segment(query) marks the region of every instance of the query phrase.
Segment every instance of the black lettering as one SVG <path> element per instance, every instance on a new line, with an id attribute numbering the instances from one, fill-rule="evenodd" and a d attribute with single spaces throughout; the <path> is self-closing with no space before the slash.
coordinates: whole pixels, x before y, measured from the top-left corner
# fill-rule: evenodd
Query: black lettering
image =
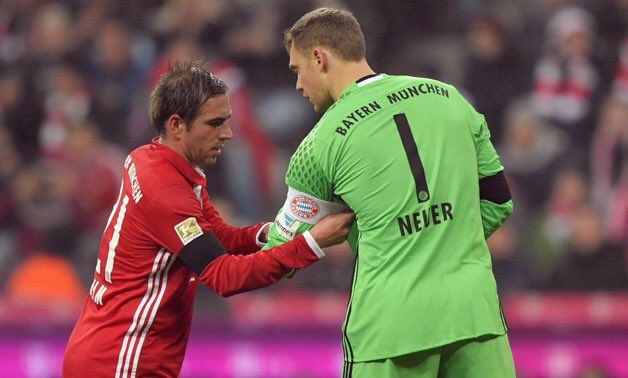
<path id="1" fill-rule="evenodd" d="M 374 112 L 381 109 L 381 105 L 378 104 L 377 101 L 373 101 L 372 103 L 369 103 L 369 105 Z"/>
<path id="2" fill-rule="evenodd" d="M 402 99 L 404 99 L 404 100 L 409 98 L 409 95 L 406 89 L 404 89 L 398 92 Z"/>
<path id="3" fill-rule="evenodd" d="M 420 84 L 418 87 L 419 91 L 424 94 L 425 94 L 429 93 L 422 88 L 426 85 L 424 84 Z"/>
<path id="4" fill-rule="evenodd" d="M 440 224 L 441 222 L 438 218 L 440 214 L 437 212 L 438 208 L 438 205 L 433 205 L 430 207 L 431 211 L 432 218 L 434 225 Z"/>
<path id="5" fill-rule="evenodd" d="M 417 96 L 419 96 L 419 93 L 417 88 L 413 86 L 407 88 L 409 92 L 412 96 L 412 97 Z"/>
<path id="6" fill-rule="evenodd" d="M 361 119 L 365 118 L 365 116 L 359 109 L 357 109 L 353 112 L 356 113 Z"/>
<path id="7" fill-rule="evenodd" d="M 359 121 L 357 119 L 353 113 L 350 114 L 346 117 L 349 118 L 353 120 L 355 122 Z"/>
<path id="8" fill-rule="evenodd" d="M 393 94 L 387 95 L 388 100 L 390 104 L 397 103 L 395 102 L 401 101 L 401 98 L 395 93 Z"/>
<path id="9" fill-rule="evenodd" d="M 347 120 L 343 120 L 343 125 L 347 127 L 348 128 L 350 128 L 353 124 L 353 123 Z"/>
<path id="10" fill-rule="evenodd" d="M 401 236 L 403 237 L 407 234 L 411 234 L 412 230 L 410 220 L 410 218 L 407 214 L 405 217 L 405 223 L 403 217 L 397 217 Z"/>
<path id="11" fill-rule="evenodd" d="M 435 91 L 437 94 L 442 96 L 442 94 L 440 90 L 441 88 L 439 86 L 435 86 Z"/>
<path id="12" fill-rule="evenodd" d="M 419 231 L 422 229 L 421 226 L 421 221 L 419 217 L 420 213 L 417 212 L 412 214 L 415 231 Z"/>
<path id="13" fill-rule="evenodd" d="M 341 127 L 337 127 L 339 128 L 336 128 L 336 132 L 344 136 L 345 134 L 346 136 L 347 130 Z"/>
<path id="14" fill-rule="evenodd" d="M 427 228 L 430 224 L 430 220 L 429 213 L 428 213 L 424 210 L 422 210 L 422 215 L 424 223 L 424 226 Z"/>
<path id="15" fill-rule="evenodd" d="M 453 220 L 452 209 L 452 205 L 449 203 L 443 203 L 441 204 L 441 208 L 443 215 L 443 221 L 447 221 L 449 219 Z"/>
<path id="16" fill-rule="evenodd" d="M 428 88 L 428 93 L 435 93 L 435 90 L 434 85 L 428 84 L 426 84 L 427 90 Z"/>
<path id="17" fill-rule="evenodd" d="M 366 115 L 368 115 L 372 112 L 371 111 L 368 107 L 364 106 L 360 108 Z"/>
<path id="18" fill-rule="evenodd" d="M 442 94 L 444 96 L 448 98 L 449 98 L 448 90 L 444 88 L 441 88 Z"/>

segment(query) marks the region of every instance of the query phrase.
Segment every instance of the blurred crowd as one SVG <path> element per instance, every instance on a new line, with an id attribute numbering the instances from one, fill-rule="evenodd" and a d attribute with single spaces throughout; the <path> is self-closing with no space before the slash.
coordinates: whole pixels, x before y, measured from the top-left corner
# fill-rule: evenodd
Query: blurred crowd
<path id="1" fill-rule="evenodd" d="M 565 0 L 429 0 L 422 1 L 332 0 L 174 0 L 118 1 L 77 0 L 3 0 L 0 4 L 0 290 L 5 300 L 14 303 L 48 301 L 72 306 L 82 302 L 93 272 L 100 236 L 119 191 L 122 163 L 127 153 L 155 136 L 147 112 L 149 90 L 170 64 L 185 57 L 206 60 L 209 68 L 230 86 L 234 136 L 218 164 L 207 169 L 209 194 L 224 218 L 237 225 L 273 218 L 287 193 L 283 178 L 290 155 L 319 117 L 294 89 L 295 78 L 287 67 L 288 58 L 282 44 L 282 31 L 307 11 L 324 5 L 351 9 L 364 27 L 369 63 L 378 72 L 432 77 L 456 85 L 485 117 L 506 170 L 515 202 L 515 215 L 489 239 L 497 281 L 502 293 L 524 290 L 627 290 L 628 223 L 628 0 L 569 1 Z M 339 246 L 322 261 L 280 285 L 280 290 L 349 290 L 354 260 L 346 246 Z"/>

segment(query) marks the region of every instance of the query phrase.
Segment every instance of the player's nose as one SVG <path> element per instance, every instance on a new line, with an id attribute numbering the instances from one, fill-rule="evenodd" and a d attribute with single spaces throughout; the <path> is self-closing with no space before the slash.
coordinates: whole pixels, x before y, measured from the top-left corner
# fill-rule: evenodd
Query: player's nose
<path id="1" fill-rule="evenodd" d="M 227 122 L 225 122 L 224 126 L 223 124 L 223 129 L 220 135 L 221 139 L 224 140 L 228 140 L 232 139 L 233 135 L 232 129 L 231 128 Z"/>

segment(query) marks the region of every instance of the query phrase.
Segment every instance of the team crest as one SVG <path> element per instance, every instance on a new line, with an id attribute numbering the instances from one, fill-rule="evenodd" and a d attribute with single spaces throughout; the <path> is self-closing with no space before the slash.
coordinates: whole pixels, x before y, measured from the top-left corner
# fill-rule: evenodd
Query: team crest
<path id="1" fill-rule="evenodd" d="M 298 195 L 292 199 L 290 207 L 292 214 L 299 218 L 305 219 L 309 219 L 314 217 L 320 212 L 320 208 L 317 202 L 308 197 L 302 195 Z"/>
<path id="2" fill-rule="evenodd" d="M 174 229 L 184 245 L 186 245 L 194 239 L 199 236 L 203 233 L 201 228 L 198 223 L 195 217 L 190 217 L 176 225 Z"/>

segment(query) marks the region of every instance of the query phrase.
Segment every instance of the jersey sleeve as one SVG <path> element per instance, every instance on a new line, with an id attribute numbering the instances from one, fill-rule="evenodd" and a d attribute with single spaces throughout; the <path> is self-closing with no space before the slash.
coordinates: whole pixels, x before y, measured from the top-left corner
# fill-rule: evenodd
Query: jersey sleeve
<path id="1" fill-rule="evenodd" d="M 213 232 L 229 254 L 243 255 L 252 253 L 260 249 L 257 243 L 257 234 L 260 229 L 266 223 L 260 223 L 252 226 L 242 227 L 238 227 L 232 226 L 224 222 L 218 211 L 211 205 L 207 191 L 203 188 L 203 213 L 205 218 L 211 226 Z"/>
<path id="2" fill-rule="evenodd" d="M 278 212 L 274 222 L 269 231 L 267 244 L 264 249 L 279 245 L 293 239 L 296 236 L 310 229 L 324 216 L 342 211 L 347 207 L 332 202 L 333 196 L 333 187 L 320 162 L 319 152 L 321 147 L 321 141 L 316 137 L 317 131 L 316 126 L 301 143 L 291 158 L 286 175 L 285 181 L 289 188 L 288 194 L 283 207 Z"/>
<path id="3" fill-rule="evenodd" d="M 209 288 L 218 294 L 225 297 L 267 286 L 278 281 L 283 277 L 292 275 L 296 270 L 304 268 L 318 261 L 319 257 L 302 235 L 298 235 L 294 240 L 268 250 L 263 250 L 247 255 L 222 255 L 211 262 L 200 275 L 201 281 Z"/>
<path id="4" fill-rule="evenodd" d="M 478 112 L 458 93 L 460 97 L 464 107 L 466 107 L 469 125 L 476 152 L 477 161 L 478 177 L 480 181 L 484 179 L 492 177 L 500 173 L 504 170 L 499 157 L 490 139 L 491 134 L 484 116 Z M 498 203 L 485 199 L 480 198 L 480 205 L 482 221 L 485 238 L 487 238 L 508 218 L 513 211 L 513 203 L 511 199 L 502 203 Z"/>
<path id="5" fill-rule="evenodd" d="M 145 213 L 147 227 L 146 231 L 155 242 L 169 251 L 178 254 L 183 247 L 205 233 L 212 231 L 212 226 L 205 218 L 201 208 L 201 203 L 192 190 L 183 186 L 175 185 L 161 189 L 152 200 L 148 202 Z"/>
<path id="6" fill-rule="evenodd" d="M 326 148 L 325 144 L 317 137 L 317 129 L 315 128 L 302 142 L 292 157 L 291 157 L 285 180 L 286 184 L 290 187 L 324 201 L 331 201 L 334 199 L 332 182 L 326 173 L 325 167 L 321 163 L 321 151 Z"/>

